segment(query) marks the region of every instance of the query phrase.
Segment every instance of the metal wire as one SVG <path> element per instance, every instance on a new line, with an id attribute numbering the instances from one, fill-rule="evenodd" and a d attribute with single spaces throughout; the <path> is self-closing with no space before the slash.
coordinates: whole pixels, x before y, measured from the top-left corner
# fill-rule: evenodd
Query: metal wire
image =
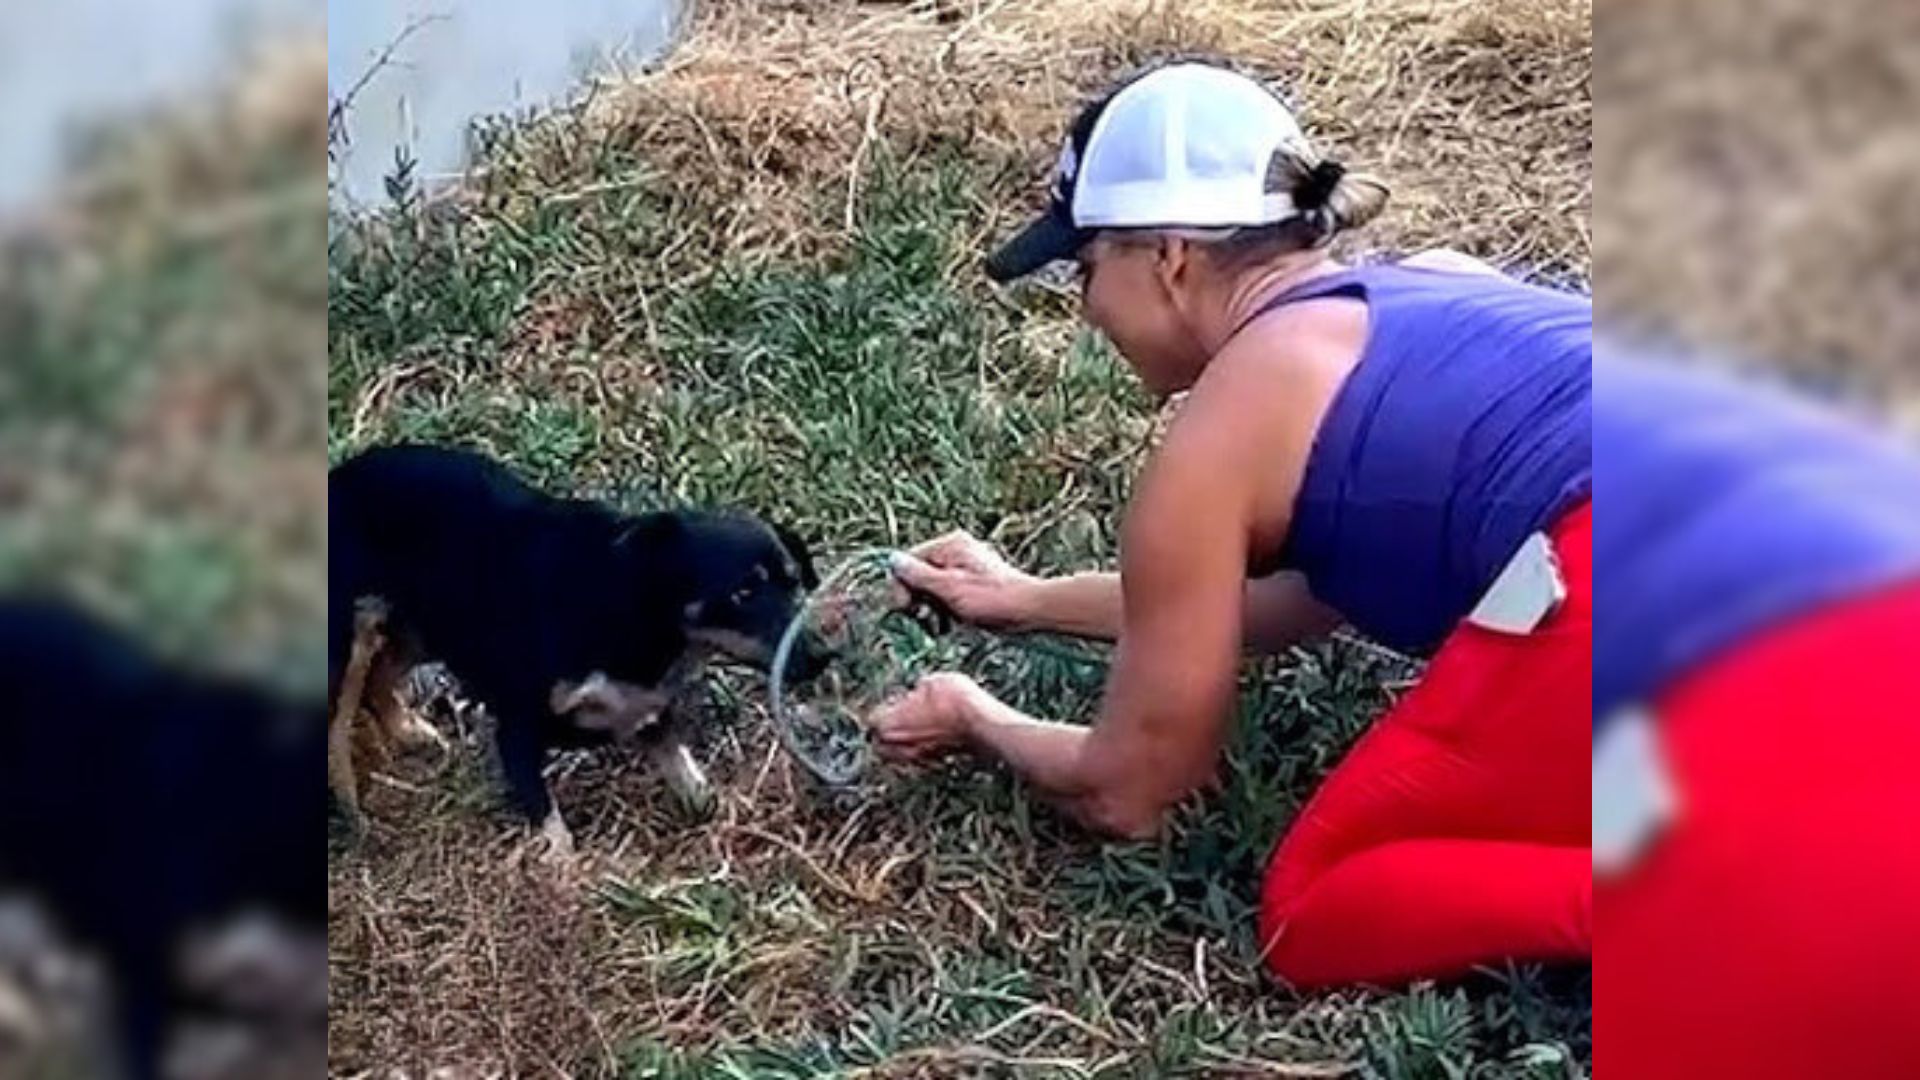
<path id="1" fill-rule="evenodd" d="M 821 783 L 834 788 L 850 787 L 860 780 L 872 764 L 873 752 L 863 727 L 860 749 L 847 762 L 837 765 L 822 761 L 801 744 L 797 707 L 787 689 L 787 669 L 804 630 L 815 618 L 823 601 L 837 598 L 840 584 L 858 574 L 881 568 L 890 578 L 892 561 L 904 553 L 893 548 L 872 548 L 851 555 L 825 577 L 800 608 L 778 642 L 769 673 L 770 707 L 776 735 L 787 753 Z M 1074 651 L 1030 637 L 992 637 L 967 650 L 959 666 L 968 667 L 988 653 L 1005 647 L 1085 665 L 1104 665 L 1104 657 Z"/>
<path id="2" fill-rule="evenodd" d="M 827 576 L 805 601 L 783 634 L 776 649 L 769 674 L 771 715 L 776 733 L 787 753 L 823 784 L 832 787 L 848 787 L 860 779 L 872 762 L 871 744 L 863 744 L 859 752 L 850 761 L 838 768 L 818 760 L 800 745 L 786 690 L 787 668 L 798 640 L 816 612 L 816 607 L 824 597 L 831 597 L 840 582 L 858 571 L 888 564 L 895 554 L 894 550 L 881 548 L 861 551 L 850 557 Z"/>

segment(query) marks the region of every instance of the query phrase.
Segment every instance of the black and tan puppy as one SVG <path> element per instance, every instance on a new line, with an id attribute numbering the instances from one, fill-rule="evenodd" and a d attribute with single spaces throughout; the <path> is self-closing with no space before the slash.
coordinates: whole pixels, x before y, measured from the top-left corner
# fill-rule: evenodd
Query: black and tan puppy
<path id="1" fill-rule="evenodd" d="M 183 969 L 195 940 L 219 938 L 234 922 L 264 915 L 288 922 L 324 951 L 325 884 L 315 845 L 324 829 L 325 812 L 312 783 L 322 756 L 324 728 L 320 701 L 289 700 L 259 687 L 174 669 L 123 636 L 59 601 L 0 599 L 0 908 L 19 903 L 45 914 L 75 946 L 104 960 L 114 985 L 128 1071 L 141 1080 L 158 1075 L 167 1034 L 194 1006 L 196 975 Z"/>
<path id="2" fill-rule="evenodd" d="M 382 603 L 382 646 L 412 661 L 437 660 L 495 717 L 499 754 L 512 804 L 560 845 L 568 840 L 542 773 L 550 750 L 617 742 L 643 744 L 682 796 L 705 799 L 705 780 L 686 748 L 686 733 L 671 707 L 673 696 L 712 653 L 764 666 L 807 589 L 817 583 L 809 554 L 798 538 L 749 516 L 685 511 L 626 516 L 596 502 L 552 497 L 533 489 L 505 468 L 476 453 L 436 447 L 398 446 L 369 450 L 333 468 L 329 480 L 332 685 L 337 695 L 349 672 L 357 620 L 365 637 L 369 596 Z M 802 678 L 818 669 L 822 658 L 803 645 L 794 673 Z"/>

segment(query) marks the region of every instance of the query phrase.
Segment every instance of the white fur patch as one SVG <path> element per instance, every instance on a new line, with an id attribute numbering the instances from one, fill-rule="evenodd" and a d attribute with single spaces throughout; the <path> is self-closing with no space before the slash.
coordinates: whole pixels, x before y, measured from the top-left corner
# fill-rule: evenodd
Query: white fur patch
<path id="1" fill-rule="evenodd" d="M 563 860 L 571 858 L 576 850 L 573 836 L 557 808 L 551 810 L 542 824 L 540 831 L 540 840 L 545 848 L 544 857 L 548 860 Z"/>
<path id="2" fill-rule="evenodd" d="M 644 687 L 615 680 L 598 671 L 578 682 L 560 681 L 550 691 L 550 707 L 556 715 L 567 717 L 583 729 L 608 733 L 618 739 L 629 738 L 639 731 L 656 724 L 672 698 L 668 690 Z"/>

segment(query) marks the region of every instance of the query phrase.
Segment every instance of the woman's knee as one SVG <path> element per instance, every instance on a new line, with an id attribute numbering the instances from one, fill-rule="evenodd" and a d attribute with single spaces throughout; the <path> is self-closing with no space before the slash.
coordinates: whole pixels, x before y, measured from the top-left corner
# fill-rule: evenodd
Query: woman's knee
<path id="1" fill-rule="evenodd" d="M 1270 868 L 1259 913 L 1258 930 L 1264 964 L 1275 977 L 1300 990 L 1361 982 L 1387 985 L 1417 978 L 1445 978 L 1465 974 L 1477 965 L 1505 960 L 1580 960 L 1592 956 L 1592 884 L 1587 849 L 1532 843 L 1435 838 L 1392 842 L 1356 852 L 1307 876 L 1292 876 L 1283 858 Z"/>
<path id="2" fill-rule="evenodd" d="M 1281 896 L 1263 897 L 1258 916 L 1258 937 L 1263 965 L 1275 980 L 1298 991 L 1315 991 L 1340 985 L 1347 981 L 1347 971 L 1330 969 L 1324 961 L 1324 956 L 1309 948 L 1304 948 L 1298 936 L 1288 933 L 1298 899 Z"/>
<path id="3" fill-rule="evenodd" d="M 1274 977 L 1293 987 L 1307 989 L 1320 985 L 1298 949 L 1291 947 L 1285 930 L 1309 890 L 1313 879 L 1312 872 L 1289 844 L 1282 842 L 1276 849 L 1264 876 L 1257 915 L 1257 937 L 1263 963 Z"/>

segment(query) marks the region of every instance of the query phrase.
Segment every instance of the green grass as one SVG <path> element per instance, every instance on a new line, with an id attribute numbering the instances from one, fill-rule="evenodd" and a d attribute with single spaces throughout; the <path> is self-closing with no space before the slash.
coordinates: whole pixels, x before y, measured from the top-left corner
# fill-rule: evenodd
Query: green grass
<path id="1" fill-rule="evenodd" d="M 665 852 L 611 870 L 586 899 L 603 923 L 593 949 L 634 959 L 621 978 L 650 987 L 684 1023 L 667 1037 L 639 1021 L 607 1034 L 624 1076 L 642 1078 L 958 1075 L 1085 1076 L 1270 1075 L 1273 1062 L 1332 1064 L 1375 1079 L 1584 1077 L 1590 1062 L 1590 975 L 1525 968 L 1490 973 L 1463 986 L 1298 999 L 1258 975 L 1251 917 L 1263 861 L 1298 807 L 1409 672 L 1404 662 L 1335 643 L 1249 666 L 1221 793 L 1184 808 L 1162 844 L 1098 844 L 1059 820 L 999 771 L 959 765 L 909 776 L 851 799 L 818 793 L 776 808 L 747 796 L 770 739 L 752 680 L 728 675 L 709 688 L 710 750 L 731 800 L 726 825 L 679 825 Z M 1118 518 L 1155 418 L 1115 354 L 1090 334 L 1070 329 L 1068 306 L 1038 289 L 998 297 L 979 283 L 969 242 L 988 180 L 963 156 L 880 152 L 852 236 L 825 258 L 766 259 L 733 253 L 691 275 L 667 265 L 698 211 L 624 158 L 590 160 L 569 185 L 626 178 L 621 189 L 559 203 L 524 193 L 438 214 L 409 201 L 380 219 L 337 231 L 330 260 L 330 451 L 336 458 L 370 443 L 417 438 L 482 447 L 552 489 L 593 494 L 632 508 L 675 503 L 741 506 L 797 526 L 834 552 L 911 541 L 960 525 L 991 537 L 1036 571 L 1111 564 Z M 1098 696 L 1102 669 L 1016 649 L 982 658 L 978 675 L 1016 704 L 1051 716 L 1085 717 Z M 577 794 L 594 820 L 627 812 L 609 774 L 589 774 Z M 712 862 L 718 848 L 743 853 L 740 864 Z M 754 833 L 792 837 L 790 852 Z"/>
<path id="2" fill-rule="evenodd" d="M 216 94 L 200 107 L 107 125 L 47 195 L 48 206 L 22 211 L 0 239 L 0 592 L 28 590 L 72 596 L 172 656 L 198 666 L 234 669 L 317 694 L 320 687 L 325 537 L 321 437 L 323 223 L 316 147 L 305 131 L 283 131 Z"/>

